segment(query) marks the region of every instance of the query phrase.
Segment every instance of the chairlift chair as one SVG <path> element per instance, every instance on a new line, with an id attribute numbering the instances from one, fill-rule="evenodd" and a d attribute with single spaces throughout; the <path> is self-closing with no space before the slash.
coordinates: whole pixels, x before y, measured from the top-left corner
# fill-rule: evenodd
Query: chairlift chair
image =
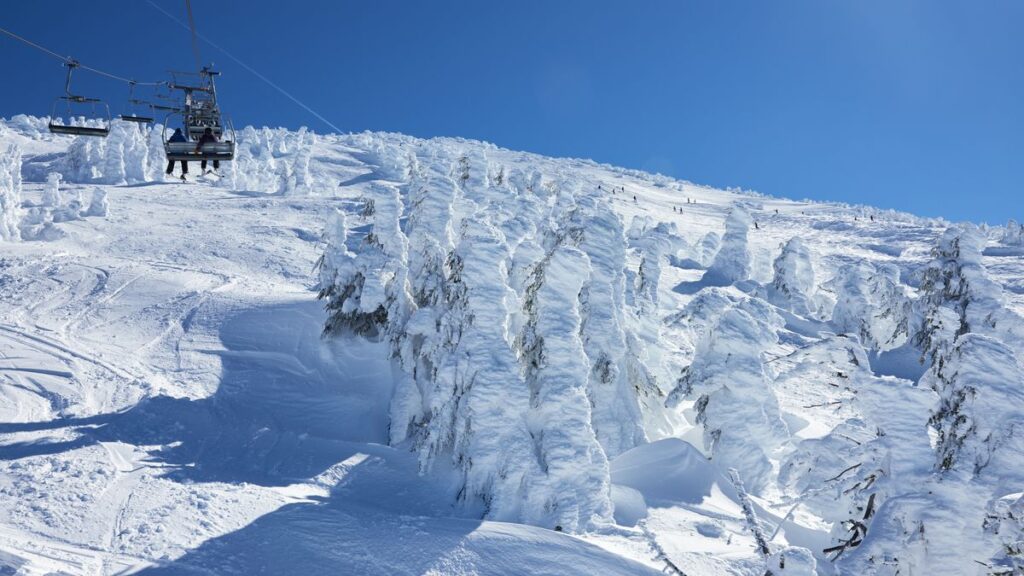
<path id="1" fill-rule="evenodd" d="M 73 70 L 80 65 L 77 61 L 70 60 L 64 63 L 67 69 L 65 88 L 65 94 L 57 99 L 54 103 L 48 126 L 51 133 L 58 134 L 85 136 L 106 137 L 110 130 L 110 113 L 109 106 L 100 99 L 76 95 L 71 92 L 71 81 Z M 101 118 L 98 126 L 76 125 L 71 124 L 74 120 L 73 105 L 91 105 L 91 116 L 95 118 L 101 105 L 105 113 Z M 69 124 L 62 124 L 63 120 L 57 116 L 58 108 L 63 101 Z"/>
<path id="2" fill-rule="evenodd" d="M 154 118 L 150 115 L 137 114 L 137 110 L 144 108 L 152 108 L 152 105 L 148 102 L 134 97 L 134 90 L 136 83 L 134 80 L 129 83 L 129 96 L 127 102 L 128 110 L 120 115 L 120 119 L 126 121 L 136 123 L 141 125 L 153 123 Z"/>
<path id="3" fill-rule="evenodd" d="M 235 150 L 235 134 L 232 123 L 228 120 L 221 125 L 220 118 L 216 119 L 221 129 L 220 134 L 228 133 L 231 139 L 215 142 L 206 143 L 197 151 L 197 139 L 191 137 L 193 126 L 187 124 L 189 141 L 179 142 L 169 142 L 168 128 L 171 124 L 172 117 L 180 117 L 183 121 L 188 117 L 187 113 L 173 112 L 165 120 L 163 130 L 163 138 L 166 157 L 170 161 L 233 161 Z"/>

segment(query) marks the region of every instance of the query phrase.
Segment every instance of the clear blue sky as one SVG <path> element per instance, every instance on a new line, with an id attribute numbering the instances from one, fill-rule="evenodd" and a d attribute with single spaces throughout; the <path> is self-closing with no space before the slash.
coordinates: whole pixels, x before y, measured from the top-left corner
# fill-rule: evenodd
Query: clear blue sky
<path id="1" fill-rule="evenodd" d="M 783 0 L 505 1 L 388 0 L 336 1 L 194 0 L 198 28 L 206 35 L 347 131 L 388 130 L 423 136 L 448 135 L 484 139 L 505 147 L 646 169 L 716 186 L 739 186 L 785 197 L 847 201 L 962 219 L 1000 223 L 1024 213 L 1024 1 Z M 160 78 L 168 68 L 189 68 L 193 61 L 187 32 L 142 0 L 32 0 L 5 4 L 0 25 L 83 62 L 138 79 Z M 203 44 L 203 57 L 222 68 L 221 103 L 236 123 L 330 129 L 216 50 Z M 61 89 L 62 69 L 54 60 L 0 36 L 5 92 L 0 101 L 0 115 L 45 114 Z M 126 88 L 83 73 L 81 90 L 123 100 Z M 156 0 L 163 7 L 184 19 L 184 1 Z"/>

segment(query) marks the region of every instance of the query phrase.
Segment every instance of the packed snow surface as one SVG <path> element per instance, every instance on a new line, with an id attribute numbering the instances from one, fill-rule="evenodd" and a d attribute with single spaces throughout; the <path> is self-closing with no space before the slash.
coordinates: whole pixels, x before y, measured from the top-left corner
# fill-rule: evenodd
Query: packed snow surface
<path id="1" fill-rule="evenodd" d="M 237 159 L 212 175 L 193 169 L 188 184 L 166 176 L 159 129 L 116 123 L 107 139 L 52 136 L 44 119 L 20 116 L 0 122 L 0 574 L 671 574 L 704 575 L 1019 574 L 1024 567 L 1024 256 L 1021 226 L 978 227 L 863 207 L 778 199 L 571 159 L 552 159 L 460 139 L 421 140 L 395 134 L 322 135 L 265 128 L 239 131 Z"/>

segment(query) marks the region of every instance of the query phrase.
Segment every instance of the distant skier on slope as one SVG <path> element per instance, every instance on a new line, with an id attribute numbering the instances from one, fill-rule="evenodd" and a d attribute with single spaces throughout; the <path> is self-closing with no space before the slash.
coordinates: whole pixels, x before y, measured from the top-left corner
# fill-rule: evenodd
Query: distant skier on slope
<path id="1" fill-rule="evenodd" d="M 207 127 L 197 143 L 196 151 L 197 153 L 201 152 L 203 145 L 207 143 L 215 143 L 218 141 L 211 128 Z M 213 171 L 206 171 L 207 162 L 204 158 L 201 162 L 201 169 L 205 175 L 211 172 L 214 172 L 219 169 L 219 160 L 213 160 Z"/>
<path id="2" fill-rule="evenodd" d="M 188 141 L 180 128 L 176 128 L 173 134 L 168 140 L 168 142 L 185 142 Z M 180 160 L 182 172 L 180 179 L 184 181 L 188 172 L 188 162 L 185 160 Z M 169 160 L 166 170 L 166 175 L 172 175 L 175 161 L 173 160 Z"/>

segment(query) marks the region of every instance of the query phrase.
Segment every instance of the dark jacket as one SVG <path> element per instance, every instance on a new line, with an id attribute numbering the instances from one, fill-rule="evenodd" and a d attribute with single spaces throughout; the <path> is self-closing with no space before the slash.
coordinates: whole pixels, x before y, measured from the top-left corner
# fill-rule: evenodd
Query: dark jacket
<path id="1" fill-rule="evenodd" d="M 186 142 L 187 140 L 181 130 L 176 130 L 173 134 L 168 140 L 170 142 Z"/>
<path id="2" fill-rule="evenodd" d="M 200 138 L 197 143 L 196 151 L 200 151 L 203 145 L 207 143 L 214 143 L 218 141 L 215 135 L 211 133 L 210 134 L 204 133 Z"/>

